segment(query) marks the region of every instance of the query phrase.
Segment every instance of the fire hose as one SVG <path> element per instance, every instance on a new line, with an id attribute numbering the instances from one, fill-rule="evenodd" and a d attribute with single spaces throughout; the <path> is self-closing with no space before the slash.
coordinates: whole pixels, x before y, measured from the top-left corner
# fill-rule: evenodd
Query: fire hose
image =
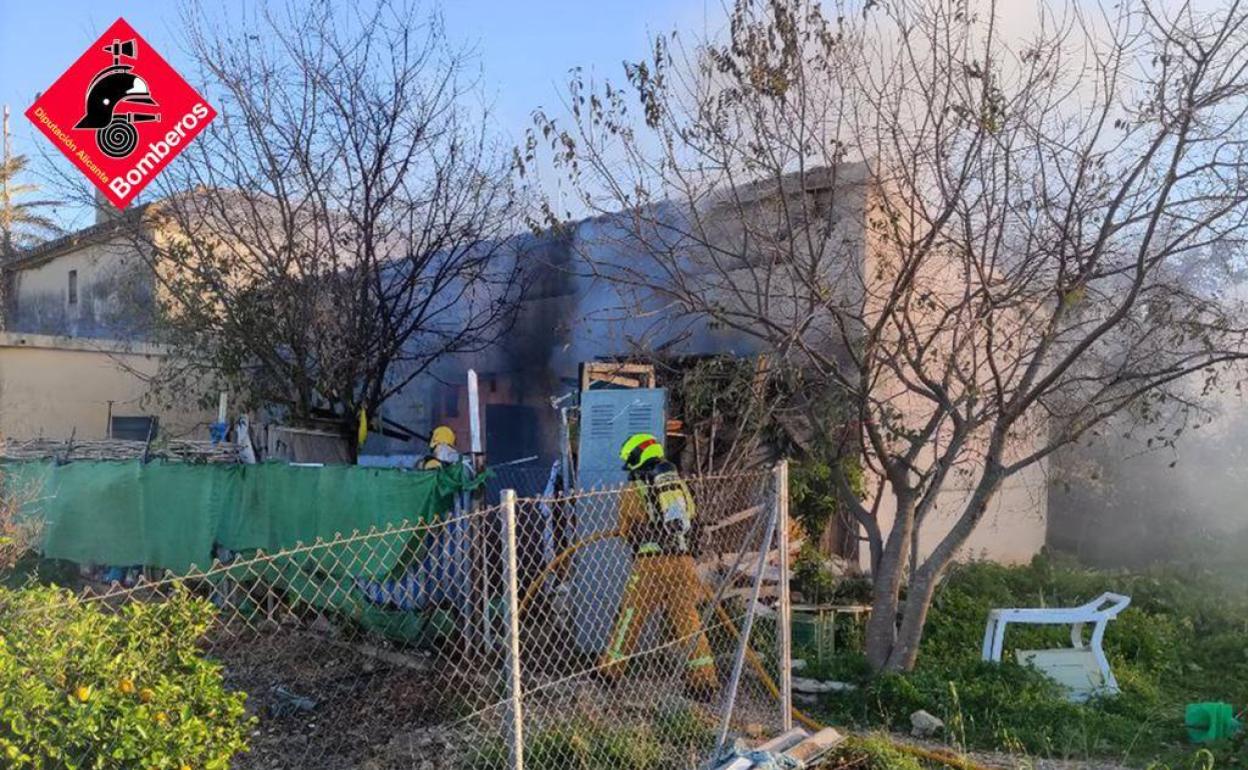
<path id="1" fill-rule="evenodd" d="M 616 529 L 592 534 L 584 539 L 567 547 L 546 565 L 526 590 L 518 605 L 517 614 L 522 617 L 526 608 L 535 597 L 548 576 L 580 549 L 595 543 L 621 536 L 622 532 Z M 934 750 L 895 741 L 890 741 L 895 748 L 918 758 L 939 763 L 957 770 L 988 770 L 982 766 L 967 759 L 944 751 Z M 774 679 L 765 668 L 752 648 L 747 643 L 744 648 L 746 659 L 773 699 L 780 701 L 781 693 Z M 809 729 L 817 731 L 827 726 L 795 707 L 790 706 L 793 719 Z M 736 640 L 740 641 L 740 632 L 722 605 L 717 603 L 715 607 L 716 614 Z"/>

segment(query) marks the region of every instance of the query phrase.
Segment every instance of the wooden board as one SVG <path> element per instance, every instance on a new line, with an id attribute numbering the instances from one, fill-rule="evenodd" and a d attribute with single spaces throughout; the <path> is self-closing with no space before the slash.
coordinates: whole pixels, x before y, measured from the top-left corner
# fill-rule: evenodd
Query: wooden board
<path id="1" fill-rule="evenodd" d="M 589 390 L 594 382 L 601 382 L 627 388 L 654 388 L 656 384 L 654 365 L 622 362 L 598 362 L 586 362 L 581 365 L 581 390 Z"/>
<path id="2" fill-rule="evenodd" d="M 754 749 L 773 753 L 784 752 L 788 749 L 798 745 L 811 736 L 802 728 L 796 727 L 760 745 Z M 719 766 L 716 770 L 748 770 L 755 765 L 746 757 L 736 757 Z"/>
<path id="3" fill-rule="evenodd" d="M 814 760 L 830 751 L 844 741 L 845 737 L 833 728 L 829 727 L 821 730 L 814 735 L 807 738 L 800 743 L 784 752 L 787 755 L 808 764 Z"/>

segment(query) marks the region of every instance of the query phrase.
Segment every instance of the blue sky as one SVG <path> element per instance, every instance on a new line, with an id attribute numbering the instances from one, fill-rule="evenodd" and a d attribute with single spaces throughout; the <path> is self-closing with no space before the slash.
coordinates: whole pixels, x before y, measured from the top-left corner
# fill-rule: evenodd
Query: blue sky
<path id="1" fill-rule="evenodd" d="M 450 36 L 475 48 L 483 76 L 484 96 L 493 103 L 500 136 L 515 141 L 529 125 L 531 110 L 542 105 L 553 110 L 558 106 L 558 87 L 571 67 L 582 66 L 598 75 L 619 77 L 621 61 L 643 56 L 651 33 L 668 31 L 674 27 L 698 30 L 722 16 L 720 0 L 446 0 L 441 3 Z M 177 2 L 137 2 L 121 0 L 0 0 L 0 102 L 11 106 L 15 150 L 37 157 L 36 142 L 43 142 L 22 115 L 37 93 L 50 85 L 117 16 L 125 17 L 176 69 L 185 58 L 179 48 L 179 11 Z M 206 0 L 207 8 L 248 6 L 247 0 Z M 66 225 L 81 224 L 82 212 L 61 212 Z"/>

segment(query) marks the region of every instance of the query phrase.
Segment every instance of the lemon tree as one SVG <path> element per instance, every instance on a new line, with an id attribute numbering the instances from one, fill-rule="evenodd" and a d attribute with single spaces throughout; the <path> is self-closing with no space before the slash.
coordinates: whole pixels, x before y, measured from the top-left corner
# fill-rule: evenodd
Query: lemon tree
<path id="1" fill-rule="evenodd" d="M 214 607 L 182 590 L 159 602 L 134 602 L 116 610 L 80 600 L 64 589 L 35 587 L 18 590 L 0 589 L 0 765 L 18 770 L 99 770 L 129 768 L 169 770 L 228 770 L 231 757 L 246 750 L 246 738 L 251 722 L 244 709 L 245 694 L 226 690 L 220 665 L 204 657 L 197 645 L 213 621 Z"/>

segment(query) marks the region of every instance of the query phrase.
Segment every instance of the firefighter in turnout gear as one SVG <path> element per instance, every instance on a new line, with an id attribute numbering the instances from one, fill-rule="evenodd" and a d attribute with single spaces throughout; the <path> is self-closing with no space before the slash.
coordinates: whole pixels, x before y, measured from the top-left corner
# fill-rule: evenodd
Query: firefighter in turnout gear
<path id="1" fill-rule="evenodd" d="M 436 470 L 446 466 L 453 465 L 460 462 L 461 456 L 455 446 L 456 438 L 452 429 L 444 425 L 439 425 L 431 434 L 428 454 L 422 459 L 421 468 L 428 470 Z"/>
<path id="2" fill-rule="evenodd" d="M 620 456 L 629 475 L 629 486 L 621 496 L 619 516 L 621 534 L 633 548 L 634 562 L 602 663 L 602 672 L 608 679 L 617 679 L 652 615 L 659 611 L 676 639 L 685 640 L 676 649 L 687 652 L 685 676 L 688 687 L 699 695 L 713 693 L 718 683 L 713 655 L 698 613 L 698 604 L 709 597 L 697 575 L 690 549 L 691 527 L 696 514 L 694 498 L 673 464 L 665 459 L 662 444 L 651 434 L 634 434 L 621 446 Z"/>

